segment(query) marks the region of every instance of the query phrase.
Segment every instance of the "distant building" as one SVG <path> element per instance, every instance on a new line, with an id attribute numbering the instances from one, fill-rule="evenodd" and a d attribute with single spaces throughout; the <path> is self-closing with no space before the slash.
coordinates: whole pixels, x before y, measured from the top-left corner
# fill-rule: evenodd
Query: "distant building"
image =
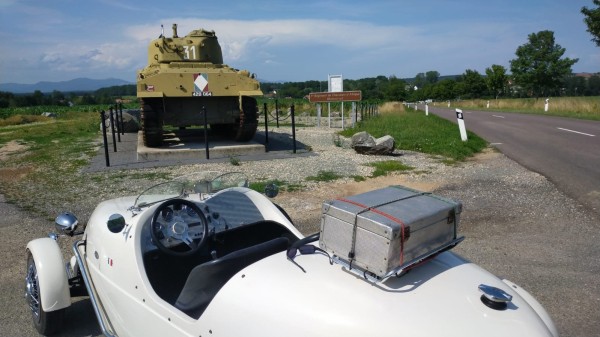
<path id="1" fill-rule="evenodd" d="M 573 75 L 577 77 L 582 77 L 587 79 L 588 78 L 595 76 L 600 76 L 600 73 L 591 73 L 583 72 L 581 73 L 574 73 Z"/>

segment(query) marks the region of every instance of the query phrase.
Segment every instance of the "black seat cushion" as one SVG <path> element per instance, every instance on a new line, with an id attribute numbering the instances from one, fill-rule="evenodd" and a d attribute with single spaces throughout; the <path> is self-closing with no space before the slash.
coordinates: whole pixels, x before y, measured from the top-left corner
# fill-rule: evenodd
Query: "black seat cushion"
<path id="1" fill-rule="evenodd" d="M 289 244 L 289 239 L 282 237 L 281 237 L 246 248 L 232 252 L 222 257 L 200 265 L 192 269 L 182 290 L 175 303 L 175 307 L 192 317 L 197 319 L 222 287 L 229 279 L 241 270 L 251 264 L 276 253 L 285 250 Z"/>

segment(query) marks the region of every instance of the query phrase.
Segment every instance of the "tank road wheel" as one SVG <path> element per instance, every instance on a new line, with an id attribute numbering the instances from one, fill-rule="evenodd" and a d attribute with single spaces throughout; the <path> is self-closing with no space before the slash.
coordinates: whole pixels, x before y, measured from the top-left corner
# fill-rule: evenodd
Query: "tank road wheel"
<path id="1" fill-rule="evenodd" d="M 34 327 L 41 335 L 51 335 L 57 332 L 61 328 L 63 321 L 65 309 L 61 309 L 48 312 L 44 311 L 42 307 L 39 283 L 39 277 L 32 254 L 29 252 L 27 262 L 27 269 L 25 281 L 25 297 L 30 308 Z"/>
<path id="2" fill-rule="evenodd" d="M 242 111 L 240 111 L 240 118 L 234 126 L 234 139 L 237 141 L 243 142 L 251 140 L 254 136 L 258 125 L 257 114 L 258 108 L 256 99 L 252 98 L 253 97 L 242 96 Z"/>
<path id="3" fill-rule="evenodd" d="M 163 131 L 162 120 L 160 110 L 160 106 L 154 102 L 150 102 L 147 100 L 141 99 L 141 110 L 142 130 L 143 142 L 145 146 L 152 147 L 158 147 L 162 145 Z"/>

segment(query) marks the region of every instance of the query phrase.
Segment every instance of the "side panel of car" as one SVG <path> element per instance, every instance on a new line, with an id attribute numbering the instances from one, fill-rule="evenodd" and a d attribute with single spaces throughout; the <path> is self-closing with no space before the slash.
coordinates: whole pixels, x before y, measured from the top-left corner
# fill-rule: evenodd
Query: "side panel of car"
<path id="1" fill-rule="evenodd" d="M 144 275 L 140 241 L 142 229 L 149 221 L 157 205 L 147 208 L 142 213 L 132 217 L 130 213 L 121 213 L 125 216 L 126 226 L 120 233 L 110 232 L 106 224 L 110 215 L 124 209 L 121 204 L 124 200 L 115 200 L 100 204 L 92 215 L 87 230 L 86 264 L 95 289 L 104 310 L 108 316 L 115 333 L 120 337 L 131 336 L 191 336 L 187 331 L 194 328 L 195 321 L 161 299 L 153 292 L 151 287 Z"/>
<path id="2" fill-rule="evenodd" d="M 42 309 L 47 312 L 53 311 L 69 307 L 71 304 L 68 281 L 61 251 L 56 241 L 50 238 L 40 238 L 30 241 L 27 246 L 27 249 L 31 254 L 35 262 L 39 280 L 39 285 L 41 297 Z"/>
<path id="3" fill-rule="evenodd" d="M 198 335 L 241 336 L 361 336 L 536 336 L 553 337 L 546 325 L 540 318 L 514 290 L 495 276 L 447 251 L 400 278 L 390 279 L 382 284 L 375 285 L 343 272 L 338 264 L 330 265 L 326 256 L 319 254 L 298 255 L 295 259 L 296 265 L 286 260 L 285 254 L 276 254 L 248 267 L 236 275 L 225 285 L 197 322 L 207 328 Z M 481 283 L 499 288 L 513 296 L 508 310 L 496 310 L 486 306 L 481 300 L 482 292 L 477 288 Z M 231 323 L 231 317 L 241 317 L 235 325 Z"/>
<path id="4" fill-rule="evenodd" d="M 558 337 L 559 335 L 558 330 L 555 325 L 547 311 L 544 308 L 531 294 L 524 289 L 512 282 L 506 279 L 501 280 L 508 285 L 524 299 L 527 303 L 539 316 L 546 325 L 548 329 L 554 337 Z"/>

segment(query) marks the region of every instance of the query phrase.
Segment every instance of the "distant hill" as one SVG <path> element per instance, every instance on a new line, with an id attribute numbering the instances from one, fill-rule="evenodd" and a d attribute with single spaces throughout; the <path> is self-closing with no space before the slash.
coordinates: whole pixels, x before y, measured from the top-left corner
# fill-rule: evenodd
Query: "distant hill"
<path id="1" fill-rule="evenodd" d="M 71 92 L 75 91 L 79 92 L 88 91 L 94 91 L 101 88 L 131 84 L 133 84 L 124 80 L 112 78 L 106 79 L 77 78 L 69 81 L 52 82 L 44 81 L 32 84 L 4 83 L 0 84 L 0 91 L 11 92 L 16 94 L 27 93 L 32 93 L 37 90 L 38 90 L 44 93 L 48 93 L 55 90 L 63 92 Z"/>

